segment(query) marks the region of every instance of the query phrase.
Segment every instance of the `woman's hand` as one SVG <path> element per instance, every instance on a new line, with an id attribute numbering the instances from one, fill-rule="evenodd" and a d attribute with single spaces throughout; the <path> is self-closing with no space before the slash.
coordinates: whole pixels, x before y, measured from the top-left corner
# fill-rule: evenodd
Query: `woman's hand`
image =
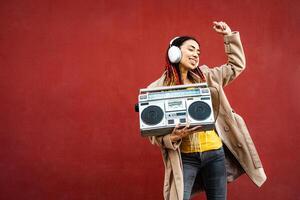
<path id="1" fill-rule="evenodd" d="M 231 34 L 231 30 L 229 26 L 224 22 L 221 21 L 219 22 L 214 21 L 213 24 L 214 26 L 213 27 L 216 32 L 224 35 L 228 35 Z"/>
<path id="2" fill-rule="evenodd" d="M 197 130 L 203 127 L 201 126 L 196 126 L 192 128 L 189 128 L 190 125 L 188 124 L 184 127 L 179 129 L 179 125 L 177 124 L 170 135 L 170 140 L 173 142 L 175 142 L 179 140 L 188 135 L 192 134 L 197 131 L 199 131 Z"/>

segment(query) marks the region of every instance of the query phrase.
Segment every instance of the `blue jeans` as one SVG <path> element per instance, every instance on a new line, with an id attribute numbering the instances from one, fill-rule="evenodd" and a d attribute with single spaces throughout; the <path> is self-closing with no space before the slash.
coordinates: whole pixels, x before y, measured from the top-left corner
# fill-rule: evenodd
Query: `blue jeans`
<path id="1" fill-rule="evenodd" d="M 226 200 L 227 188 L 227 180 L 225 164 L 225 156 L 223 147 L 219 148 L 221 149 L 207 151 L 200 153 L 181 153 L 183 165 L 184 189 L 184 200 L 189 200 L 191 195 L 192 189 L 197 175 L 200 175 L 204 188 L 206 194 L 207 200 Z"/>

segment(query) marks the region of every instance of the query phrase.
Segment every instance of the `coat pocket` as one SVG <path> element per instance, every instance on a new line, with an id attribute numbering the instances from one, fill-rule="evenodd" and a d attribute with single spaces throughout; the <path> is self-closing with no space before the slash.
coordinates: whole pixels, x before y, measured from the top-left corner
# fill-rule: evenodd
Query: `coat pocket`
<path id="1" fill-rule="evenodd" d="M 262 167 L 262 164 L 256 149 L 251 137 L 248 130 L 246 125 L 245 122 L 241 116 L 236 113 L 233 113 L 235 121 L 236 121 L 237 125 L 243 136 L 245 140 L 250 153 L 254 164 L 255 168 L 259 168 Z"/>

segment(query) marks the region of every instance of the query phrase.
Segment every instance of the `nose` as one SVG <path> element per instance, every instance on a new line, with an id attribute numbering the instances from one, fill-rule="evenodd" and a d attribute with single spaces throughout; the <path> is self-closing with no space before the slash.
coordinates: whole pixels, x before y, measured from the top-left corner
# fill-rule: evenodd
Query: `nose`
<path id="1" fill-rule="evenodd" d="M 197 52 L 194 52 L 193 55 L 194 58 L 198 58 L 199 56 Z"/>

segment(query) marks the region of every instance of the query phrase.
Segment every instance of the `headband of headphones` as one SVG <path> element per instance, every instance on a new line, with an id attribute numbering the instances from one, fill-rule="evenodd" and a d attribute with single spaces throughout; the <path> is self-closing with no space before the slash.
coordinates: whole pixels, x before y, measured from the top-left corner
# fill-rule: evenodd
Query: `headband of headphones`
<path id="1" fill-rule="evenodd" d="M 173 38 L 170 42 L 170 47 L 171 47 L 173 42 L 177 39 L 181 37 L 177 36 Z"/>

